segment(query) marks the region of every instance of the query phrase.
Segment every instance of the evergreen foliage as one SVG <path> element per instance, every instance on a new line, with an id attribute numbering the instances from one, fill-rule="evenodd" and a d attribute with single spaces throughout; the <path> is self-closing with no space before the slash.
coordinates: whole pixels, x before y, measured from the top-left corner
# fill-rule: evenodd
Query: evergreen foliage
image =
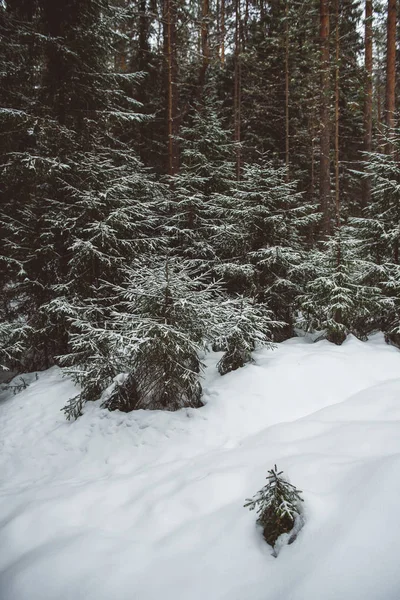
<path id="1" fill-rule="evenodd" d="M 153 247 L 157 219 L 152 208 L 163 194 L 162 187 L 151 179 L 128 144 L 121 140 L 121 130 L 125 123 L 140 119 L 132 93 L 135 76 L 111 72 L 108 58 L 114 39 L 114 27 L 118 15 L 106 0 L 91 2 L 72 0 L 68 3 L 50 3 L 39 0 L 28 11 L 29 24 L 19 20 L 20 9 L 10 2 L 2 11 L 10 36 L 10 45 L 20 43 L 14 70 L 11 61 L 6 62 L 5 95 L 21 69 L 31 68 L 35 82 L 24 89 L 26 96 L 24 111 L 6 110 L 1 113 L 5 120 L 4 129 L 13 126 L 11 139 L 1 162 L 5 184 L 4 198 L 5 210 L 0 226 L 4 237 L 2 249 L 5 278 L 9 282 L 8 307 L 17 306 L 19 315 L 29 328 L 29 346 L 35 368 L 49 367 L 56 355 L 67 352 L 70 316 L 75 305 L 100 294 L 100 279 L 119 282 L 121 270 L 145 245 Z M 37 55 L 37 63 L 28 61 L 32 43 Z"/>
<path id="2" fill-rule="evenodd" d="M 303 502 L 301 495 L 302 492 L 282 477 L 284 471 L 278 471 L 276 466 L 268 472 L 267 483 L 252 499 L 247 499 L 244 506 L 256 511 L 258 515 L 257 523 L 263 527 L 263 534 L 266 541 L 270 546 L 274 547 L 279 537 L 283 534 L 290 534 L 294 529 L 296 522 L 301 516 L 301 502 Z M 289 543 L 293 542 L 296 536 L 296 532 L 289 540 Z"/>
<path id="3" fill-rule="evenodd" d="M 264 346 L 272 349 L 274 348 L 272 331 L 284 325 L 273 320 L 271 312 L 264 306 L 244 296 L 227 300 L 227 319 L 221 325 L 222 332 L 214 341 L 215 347 L 225 352 L 217 365 L 218 371 L 222 375 L 239 368 L 252 361 L 252 352 L 259 346 Z"/>
<path id="4" fill-rule="evenodd" d="M 301 315 L 298 321 L 298 325 L 308 331 L 321 331 L 321 336 L 336 344 L 341 345 L 350 332 L 364 340 L 376 326 L 378 316 L 385 304 L 378 287 L 369 285 L 367 281 L 373 267 L 368 261 L 361 258 L 359 245 L 352 234 L 352 229 L 341 227 L 328 241 L 323 244 L 323 250 L 316 250 L 310 254 L 305 269 L 308 273 L 309 278 L 303 293 L 299 299 Z"/>
<path id="5" fill-rule="evenodd" d="M 243 5 L 134 0 L 3 0 L 0 4 L 0 136 L 1 215 L 0 222 L 0 369 L 38 370 L 59 362 L 83 388 L 65 412 L 76 419 L 86 402 L 100 398 L 110 409 L 167 408 L 201 405 L 201 354 L 210 343 L 225 353 L 217 366 L 222 375 L 249 362 L 256 346 L 273 344 L 294 334 L 294 322 L 340 344 L 350 332 L 364 339 L 373 329 L 383 329 L 389 342 L 400 345 L 399 188 L 399 131 L 382 127 L 383 81 L 379 72 L 374 76 L 377 134 L 373 152 L 365 155 L 362 174 L 371 183 L 372 201 L 361 211 L 360 152 L 364 136 L 362 106 L 365 99 L 365 73 L 361 64 L 360 3 L 340 0 L 330 16 L 329 77 L 337 83 L 339 195 L 336 199 L 336 230 L 329 232 L 334 200 L 327 188 L 319 199 L 327 202 L 324 240 L 318 227 L 319 141 L 322 132 L 318 111 L 324 97 L 328 104 L 323 127 L 334 123 L 328 78 L 321 97 L 320 74 L 319 7 L 315 0 L 293 3 L 248 1 Z M 384 10 L 375 5 L 375 65 L 384 65 Z M 328 142 L 323 182 L 329 184 Z M 338 43 L 332 44 L 337 25 Z"/>
<path id="6" fill-rule="evenodd" d="M 157 260 L 144 263 L 134 263 L 132 269 L 127 270 L 125 283 L 113 289 L 113 309 L 109 319 L 104 319 L 101 326 L 98 316 L 93 327 L 93 311 L 85 311 L 86 321 L 73 320 L 76 331 L 71 340 L 73 351 L 61 359 L 67 367 L 67 372 L 84 388 L 79 398 L 78 413 L 87 400 L 96 400 L 119 373 L 128 373 L 127 377 L 115 386 L 105 403 L 108 408 L 129 411 L 137 408 L 175 410 L 184 407 L 201 407 L 201 387 L 199 379 L 203 366 L 199 356 L 205 349 L 221 317 L 221 300 L 218 286 L 206 282 L 204 277 L 193 271 L 191 264 L 177 259 L 168 258 L 163 261 Z M 70 408 L 66 406 L 66 413 L 76 417 L 76 400 Z"/>
<path id="7" fill-rule="evenodd" d="M 226 245 L 227 229 L 224 216 L 215 201 L 215 194 L 230 194 L 235 185 L 235 146 L 231 139 L 232 133 L 224 127 L 217 110 L 220 105 L 216 98 L 210 82 L 203 102 L 196 105 L 190 116 L 190 123 L 182 127 L 180 132 L 181 166 L 179 173 L 170 180 L 172 188 L 170 214 L 167 218 L 166 231 L 172 238 L 172 243 L 178 253 L 209 269 L 219 257 L 221 244 Z"/>
<path id="8" fill-rule="evenodd" d="M 389 340 L 399 345 L 400 321 L 400 265 L 399 261 L 400 235 L 399 223 L 400 219 L 400 171 L 398 163 L 398 154 L 400 147 L 400 130 L 386 132 L 382 141 L 386 147 L 384 152 L 382 149 L 366 155 L 364 178 L 369 178 L 371 182 L 372 194 L 372 203 L 364 209 L 362 216 L 353 219 L 356 234 L 364 254 L 372 264 L 369 280 L 370 285 L 378 287 L 386 300 L 382 310 L 379 325 L 386 333 Z"/>
<path id="9" fill-rule="evenodd" d="M 273 318 L 286 323 L 286 328 L 282 327 L 275 331 L 274 339 L 278 341 L 293 334 L 293 311 L 295 300 L 301 289 L 294 273 L 301 263 L 304 255 L 304 239 L 306 233 L 318 219 L 318 215 L 313 211 L 312 206 L 305 204 L 301 193 L 296 192 L 296 184 L 288 180 L 287 171 L 284 167 L 277 165 L 266 155 L 259 155 L 256 162 L 244 165 L 241 179 L 230 196 L 218 194 L 217 201 L 230 225 L 230 236 L 225 235 L 233 247 L 232 258 L 221 262 L 215 269 L 227 282 L 228 290 L 252 295 L 262 304 L 266 303 L 272 312 Z"/>

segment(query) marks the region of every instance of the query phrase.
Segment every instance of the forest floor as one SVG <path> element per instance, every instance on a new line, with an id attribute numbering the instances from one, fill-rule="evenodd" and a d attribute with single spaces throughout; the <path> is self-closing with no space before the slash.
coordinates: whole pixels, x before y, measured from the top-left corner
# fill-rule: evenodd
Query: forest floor
<path id="1" fill-rule="evenodd" d="M 203 408 L 172 413 L 141 411 L 125 414 L 99 409 L 99 402 L 88 404 L 82 417 L 73 423 L 66 422 L 60 409 L 77 390 L 55 367 L 43 373 L 18 395 L 2 392 L 0 404 L 0 600 L 400 600 L 399 548 L 400 544 L 400 351 L 385 344 L 379 333 L 365 343 L 350 337 L 340 348 L 324 341 L 313 344 L 299 337 L 278 345 L 278 349 L 256 351 L 255 363 L 221 378 L 214 367 L 219 355 L 208 355 Z M 303 493 L 305 524 L 294 544 L 284 546 L 276 559 L 255 524 L 256 515 L 243 507 L 244 502 L 264 485 L 267 472 L 275 463 Z"/>

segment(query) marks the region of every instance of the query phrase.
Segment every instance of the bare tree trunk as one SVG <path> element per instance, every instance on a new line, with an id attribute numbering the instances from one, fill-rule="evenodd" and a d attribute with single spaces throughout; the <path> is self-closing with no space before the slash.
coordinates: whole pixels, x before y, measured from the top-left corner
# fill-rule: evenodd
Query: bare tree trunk
<path id="1" fill-rule="evenodd" d="M 225 62 L 225 0 L 221 0 L 220 11 L 221 9 L 220 16 L 220 59 L 222 64 L 226 63 Z"/>
<path id="2" fill-rule="evenodd" d="M 114 56 L 114 68 L 116 72 L 123 73 L 127 72 L 127 43 L 124 34 L 126 34 L 128 29 L 127 25 L 124 20 L 121 24 L 121 33 L 123 34 L 119 40 L 116 45 Z M 117 5 L 124 8 L 126 5 L 126 0 L 118 0 Z"/>
<path id="3" fill-rule="evenodd" d="M 241 151 L 240 147 L 241 135 L 241 70 L 240 55 L 241 51 L 240 28 L 240 0 L 235 0 L 235 36 L 234 59 L 234 139 L 237 144 L 236 151 L 236 176 L 238 180 L 240 179 L 241 161 Z"/>
<path id="4" fill-rule="evenodd" d="M 215 10 L 216 18 L 216 41 L 215 50 L 216 56 L 220 61 L 221 47 L 221 13 L 220 0 L 216 0 L 216 6 Z"/>
<path id="5" fill-rule="evenodd" d="M 365 86 L 364 115 L 364 152 L 372 152 L 372 111 L 373 89 L 373 7 L 372 0 L 366 0 L 365 5 L 365 75 L 366 79 Z M 362 194 L 362 206 L 365 207 L 369 205 L 371 200 L 371 182 L 369 178 L 363 179 Z"/>
<path id="6" fill-rule="evenodd" d="M 335 0 L 335 21 L 336 19 L 335 28 L 335 208 L 336 226 L 340 228 L 340 193 L 339 170 L 339 114 L 340 70 L 340 43 L 339 20 L 339 0 Z"/>
<path id="7" fill-rule="evenodd" d="M 167 72 L 167 134 L 168 156 L 168 165 L 167 170 L 168 174 L 172 176 L 176 173 L 178 164 L 178 158 L 176 138 L 177 114 L 176 81 L 177 70 L 176 55 L 176 7 L 175 0 L 164 0 L 164 13 L 163 17 L 164 29 L 164 54 L 166 62 Z"/>
<path id="8" fill-rule="evenodd" d="M 243 52 L 245 52 L 247 47 L 248 33 L 249 10 L 249 0 L 245 0 L 245 12 L 243 30 L 242 34 L 242 38 L 243 48 L 242 47 Z"/>
<path id="9" fill-rule="evenodd" d="M 201 31 L 201 48 L 202 62 L 200 70 L 199 81 L 199 96 L 203 89 L 205 82 L 206 74 L 210 59 L 209 46 L 208 40 L 209 34 L 209 0 L 202 0 L 202 8 Z"/>
<path id="10" fill-rule="evenodd" d="M 395 124 L 395 78 L 396 56 L 396 19 L 397 15 L 396 6 L 396 0 L 388 0 L 387 31 L 387 53 L 386 84 L 386 124 L 389 129 L 389 135 Z"/>
<path id="11" fill-rule="evenodd" d="M 145 70 L 147 63 L 149 48 L 149 24 L 146 4 L 146 0 L 139 0 L 139 24 L 138 41 L 139 45 L 138 54 L 138 64 L 139 70 Z"/>
<path id="12" fill-rule="evenodd" d="M 329 235 L 330 229 L 330 197 L 331 193 L 330 188 L 330 120 L 329 116 L 330 100 L 330 75 L 329 70 L 330 66 L 329 47 L 330 22 L 329 15 L 329 0 L 320 0 L 320 37 L 321 59 L 321 121 L 320 126 L 321 130 L 320 137 L 320 204 L 323 217 L 323 231 L 324 235 Z"/>
<path id="13" fill-rule="evenodd" d="M 288 9 L 288 0 L 286 0 L 285 11 L 285 163 L 287 172 L 286 174 L 287 180 L 289 180 L 290 154 L 290 141 L 289 100 L 290 100 L 289 93 L 289 32 Z"/>

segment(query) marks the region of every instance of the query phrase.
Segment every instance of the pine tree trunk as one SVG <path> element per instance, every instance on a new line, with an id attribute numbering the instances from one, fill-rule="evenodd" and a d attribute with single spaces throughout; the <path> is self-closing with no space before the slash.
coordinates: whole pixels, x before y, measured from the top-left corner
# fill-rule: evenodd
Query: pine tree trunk
<path id="1" fill-rule="evenodd" d="M 138 41 L 139 45 L 138 54 L 138 66 L 139 70 L 145 70 L 147 63 L 147 58 L 149 50 L 149 29 L 146 2 L 146 0 L 140 0 L 139 5 L 139 24 Z"/>
<path id="2" fill-rule="evenodd" d="M 366 0 L 365 7 L 365 75 L 366 79 L 365 88 L 364 113 L 364 152 L 372 152 L 372 105 L 373 83 L 372 77 L 373 61 L 373 7 L 372 0 Z M 362 200 L 362 206 L 365 207 L 369 205 L 371 200 L 371 182 L 369 178 L 363 179 Z"/>
<path id="3" fill-rule="evenodd" d="M 176 140 L 177 130 L 177 96 L 176 78 L 177 72 L 176 49 L 176 0 L 164 0 L 164 13 L 163 17 L 164 31 L 164 53 L 166 64 L 167 78 L 167 130 L 168 162 L 167 171 L 169 175 L 173 176 L 177 171 L 178 161 L 177 144 Z"/>
<path id="4" fill-rule="evenodd" d="M 389 129 L 389 135 L 391 130 L 393 130 L 395 123 L 395 77 L 396 55 L 396 19 L 397 13 L 396 8 L 396 0 L 388 0 L 387 31 L 387 53 L 386 84 L 386 124 Z"/>
<path id="5" fill-rule="evenodd" d="M 127 32 L 127 25 L 125 21 L 121 25 L 121 33 L 123 34 L 120 39 L 116 44 L 114 56 L 114 68 L 116 72 L 121 73 L 125 73 L 127 70 L 127 44 L 125 36 Z M 118 0 L 117 5 L 122 8 L 126 8 L 126 0 Z"/>
<path id="6" fill-rule="evenodd" d="M 330 65 L 329 50 L 329 35 L 330 31 L 329 8 L 329 0 L 320 0 L 320 38 L 321 60 L 321 121 L 320 125 L 321 129 L 320 138 L 320 205 L 323 218 L 322 229 L 324 235 L 329 235 L 330 229 L 330 218 L 329 214 L 330 210 L 330 120 L 329 116 L 330 102 L 330 76 L 329 69 Z"/>
<path id="7" fill-rule="evenodd" d="M 225 64 L 225 0 L 221 0 L 220 9 L 220 56 L 221 64 Z"/>
<path id="8" fill-rule="evenodd" d="M 201 31 L 201 48 L 202 62 L 200 70 L 199 81 L 199 96 L 200 96 L 204 87 L 207 69 L 209 64 L 210 59 L 209 52 L 209 44 L 208 40 L 209 36 L 209 0 L 202 0 L 202 8 Z"/>
<path id="9" fill-rule="evenodd" d="M 243 30 L 242 40 L 243 46 L 243 52 L 245 52 L 247 47 L 248 26 L 249 18 L 249 0 L 245 0 L 245 12 Z"/>
<path id="10" fill-rule="evenodd" d="M 340 193 L 339 170 L 339 114 L 340 70 L 340 43 L 339 20 L 339 0 L 335 0 L 335 21 L 336 19 L 335 28 L 335 208 L 336 226 L 340 228 Z"/>
<path id="11" fill-rule="evenodd" d="M 289 173 L 290 159 L 290 127 L 289 116 L 290 118 L 289 109 L 289 62 L 289 32 L 288 9 L 288 0 L 286 0 L 285 11 L 285 163 L 287 171 L 287 181 L 290 177 Z"/>
<path id="12" fill-rule="evenodd" d="M 238 180 L 240 179 L 241 161 L 241 151 L 240 147 L 241 135 L 241 55 L 240 24 L 240 0 L 235 0 L 235 37 L 234 60 L 234 139 L 237 144 L 236 151 L 236 175 Z"/>

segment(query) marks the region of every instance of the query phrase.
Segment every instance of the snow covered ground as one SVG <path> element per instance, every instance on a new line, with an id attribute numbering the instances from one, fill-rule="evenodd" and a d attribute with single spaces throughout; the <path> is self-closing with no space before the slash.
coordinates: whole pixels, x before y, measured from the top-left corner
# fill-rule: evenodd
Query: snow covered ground
<path id="1" fill-rule="evenodd" d="M 216 356 L 211 354 L 204 384 L 206 407 L 172 413 L 138 411 L 127 415 L 100 410 L 97 403 L 88 405 L 84 415 L 76 423 L 66 423 L 60 409 L 74 392 L 72 383 L 62 378 L 57 367 L 39 374 L 39 379 L 15 397 L 6 392 L 0 399 L 0 600 L 234 600 L 400 600 L 400 351 L 386 345 L 379 334 L 365 344 L 351 337 L 341 348 L 324 341 L 313 344 L 299 338 L 280 344 L 276 351 L 257 351 L 255 364 L 220 378 L 214 367 Z M 306 523 L 295 542 L 274 558 L 255 525 L 255 514 L 243 508 L 244 501 L 264 485 L 267 471 L 276 463 L 303 492 Z"/>

